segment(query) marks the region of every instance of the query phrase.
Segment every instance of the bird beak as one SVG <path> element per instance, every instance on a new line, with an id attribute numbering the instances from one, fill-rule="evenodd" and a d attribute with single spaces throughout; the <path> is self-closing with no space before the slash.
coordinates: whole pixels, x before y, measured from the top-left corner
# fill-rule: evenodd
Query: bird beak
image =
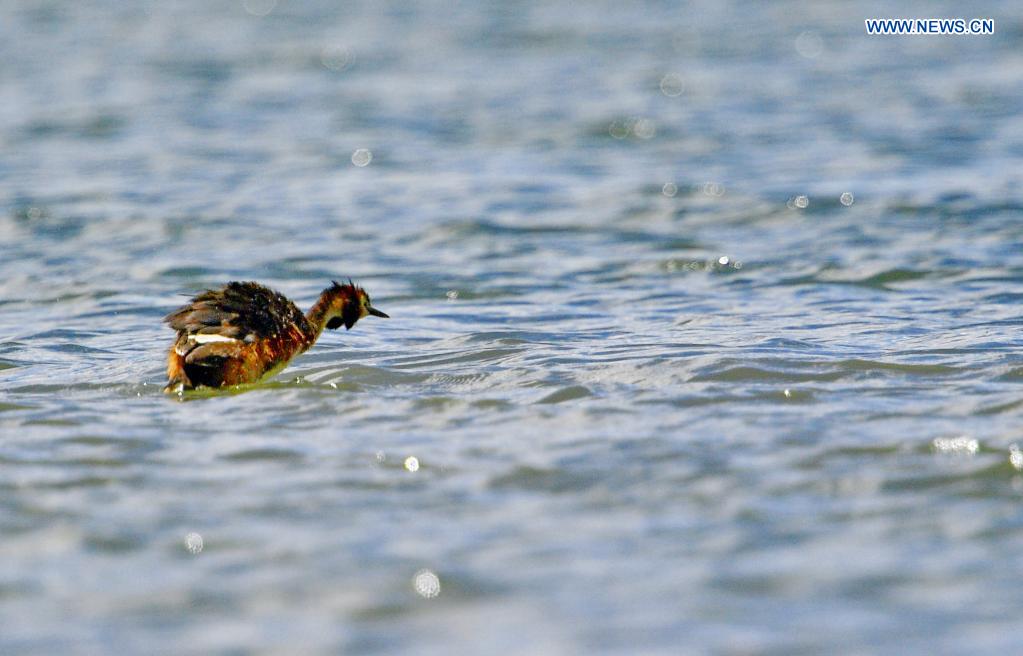
<path id="1" fill-rule="evenodd" d="M 370 306 L 366 308 L 368 313 L 371 315 L 383 318 L 391 318 L 387 314 Z"/>

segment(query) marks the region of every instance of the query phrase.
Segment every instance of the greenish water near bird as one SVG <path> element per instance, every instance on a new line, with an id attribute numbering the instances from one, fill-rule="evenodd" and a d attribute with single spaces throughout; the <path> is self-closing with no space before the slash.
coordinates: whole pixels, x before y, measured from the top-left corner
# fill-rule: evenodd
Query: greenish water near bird
<path id="1" fill-rule="evenodd" d="M 1019 17 L 1011 3 L 987 3 L 973 13 L 996 22 L 994 37 L 866 37 L 862 19 L 887 15 L 871 4 L 673 6 L 569 3 L 381 6 L 246 1 L 222 3 L 0 5 L 0 583 L 0 653 L 229 653 L 933 653 L 1011 653 L 1020 649 L 1023 465 L 1023 188 Z M 328 334 L 272 381 L 235 390 L 191 393 L 182 402 L 160 393 L 171 332 L 160 319 L 200 290 L 237 279 L 264 282 L 307 309 L 329 280 L 353 277 L 392 318 Z M 930 3 L 909 3 L 905 16 L 941 14 Z"/>

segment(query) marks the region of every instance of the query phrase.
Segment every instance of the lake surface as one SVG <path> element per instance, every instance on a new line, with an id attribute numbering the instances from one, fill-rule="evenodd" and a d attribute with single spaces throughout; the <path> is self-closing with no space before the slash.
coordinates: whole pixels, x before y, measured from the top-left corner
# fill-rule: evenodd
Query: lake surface
<path id="1" fill-rule="evenodd" d="M 883 3 L 359 3 L 192 2 L 2 3 L 0 22 L 0 654 L 172 654 L 584 654 L 1011 653 L 1023 650 L 1023 471 L 1023 161 L 1023 27 L 1016 2 L 981 3 L 965 16 L 957 3 L 908 3 L 897 17 L 994 18 L 991 37 L 867 37 L 863 19 L 893 16 Z M 169 397 L 160 392 L 171 333 L 160 319 L 197 291 L 235 279 L 264 281 L 307 307 L 331 279 L 354 277 L 392 319 L 364 319 L 352 331 L 331 332 L 273 381 L 244 391 Z"/>

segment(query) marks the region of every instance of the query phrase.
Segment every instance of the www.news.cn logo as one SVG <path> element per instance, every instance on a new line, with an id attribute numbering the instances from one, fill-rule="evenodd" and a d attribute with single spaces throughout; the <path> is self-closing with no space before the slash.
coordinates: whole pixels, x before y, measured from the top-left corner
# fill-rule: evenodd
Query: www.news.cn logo
<path id="1" fill-rule="evenodd" d="M 994 35 L 994 19 L 865 19 L 867 35 Z"/>

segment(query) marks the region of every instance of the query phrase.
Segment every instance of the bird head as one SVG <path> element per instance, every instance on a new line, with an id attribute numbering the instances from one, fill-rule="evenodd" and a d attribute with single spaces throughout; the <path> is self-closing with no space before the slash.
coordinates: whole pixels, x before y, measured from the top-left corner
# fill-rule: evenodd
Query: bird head
<path id="1" fill-rule="evenodd" d="M 332 330 L 340 328 L 343 324 L 348 330 L 360 319 L 368 315 L 384 318 L 390 318 L 387 314 L 373 307 L 369 296 L 364 289 L 356 285 L 349 279 L 346 285 L 333 281 L 333 286 L 327 290 L 331 297 L 329 317 L 325 327 Z"/>

